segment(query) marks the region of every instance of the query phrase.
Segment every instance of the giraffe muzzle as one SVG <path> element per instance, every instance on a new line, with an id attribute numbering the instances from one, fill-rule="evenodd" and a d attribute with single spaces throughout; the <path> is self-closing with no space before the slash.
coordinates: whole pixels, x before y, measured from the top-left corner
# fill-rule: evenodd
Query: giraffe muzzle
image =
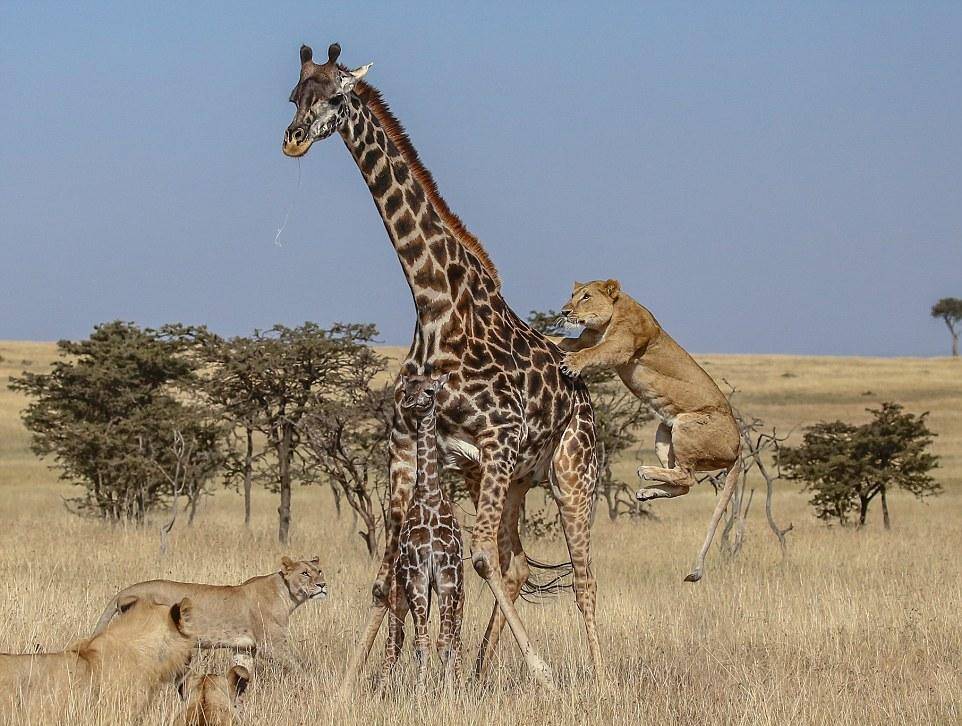
<path id="1" fill-rule="evenodd" d="M 308 127 L 301 125 L 290 127 L 286 130 L 282 146 L 283 153 L 287 156 L 296 158 L 306 154 L 311 145 L 312 141 L 309 136 Z"/>

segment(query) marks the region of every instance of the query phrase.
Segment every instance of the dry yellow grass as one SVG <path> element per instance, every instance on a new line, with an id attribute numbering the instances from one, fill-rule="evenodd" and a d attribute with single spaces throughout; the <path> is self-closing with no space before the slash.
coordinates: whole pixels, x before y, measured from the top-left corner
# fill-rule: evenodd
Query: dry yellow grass
<path id="1" fill-rule="evenodd" d="M 547 699 L 530 687 L 512 642 L 506 635 L 494 677 L 482 686 L 470 682 L 455 696 L 433 691 L 419 700 L 408 690 L 380 698 L 364 685 L 345 707 L 335 706 L 331 697 L 365 614 L 373 569 L 347 519 L 335 520 L 325 490 L 305 487 L 295 492 L 293 542 L 287 550 L 275 544 L 275 501 L 265 493 L 257 494 L 253 530 L 243 530 L 239 498 L 223 491 L 207 500 L 194 528 L 177 528 L 166 557 L 159 554 L 157 529 L 111 528 L 69 515 L 59 502 L 70 490 L 27 451 L 28 437 L 16 419 L 22 400 L 0 388 L 0 649 L 19 653 L 40 644 L 55 649 L 91 629 L 107 599 L 124 584 L 156 576 L 225 583 L 272 570 L 283 553 L 320 555 L 332 589 L 329 601 L 307 605 L 292 619 L 295 650 L 306 666 L 300 675 L 266 673 L 252 687 L 244 716 L 246 723 L 359 723 L 430 726 L 452 723 L 781 724 L 959 723 L 962 718 L 962 568 L 958 557 L 962 549 L 962 364 L 944 359 L 850 359 L 767 356 L 697 356 L 716 377 L 726 377 L 743 390 L 742 406 L 785 430 L 831 416 L 856 420 L 866 406 L 891 397 L 914 411 L 929 410 L 944 468 L 936 471 L 947 492 L 927 505 L 900 495 L 892 497 L 893 531 L 883 532 L 874 512 L 870 528 L 857 533 L 816 523 L 795 484 L 782 484 L 775 503 L 779 519 L 796 524 L 790 536 L 790 560 L 783 564 L 756 505 L 744 550 L 733 563 L 712 552 L 705 580 L 694 586 L 680 582 L 701 539 L 711 506 L 710 491 L 656 504 L 659 520 L 642 524 L 597 522 L 593 537 L 605 671 L 594 683 L 588 679 L 581 619 L 569 594 L 520 610 L 561 685 L 558 695 Z M 30 359 L 34 371 L 53 358 L 50 344 L 0 343 L 0 382 Z M 490 596 L 470 574 L 464 641 L 471 659 L 490 609 Z M 164 724 L 178 704 L 170 688 L 145 721 Z M 529 549 L 546 560 L 563 557 L 562 542 L 531 542 Z M 87 716 L 86 723 L 107 724 L 117 721 L 103 709 Z M 652 456 L 646 431 L 640 456 Z M 401 678 L 413 685 L 410 666 Z M 61 722 L 79 723 L 74 714 Z"/>

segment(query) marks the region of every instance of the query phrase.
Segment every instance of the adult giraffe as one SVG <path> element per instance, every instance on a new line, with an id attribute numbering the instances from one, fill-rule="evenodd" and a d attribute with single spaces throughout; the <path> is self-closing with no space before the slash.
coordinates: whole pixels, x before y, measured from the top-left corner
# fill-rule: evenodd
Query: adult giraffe
<path id="1" fill-rule="evenodd" d="M 575 597 L 584 619 L 591 660 L 597 670 L 601 663 L 594 614 L 597 587 L 590 566 L 590 515 L 596 475 L 595 434 L 592 408 L 585 386 L 560 374 L 561 352 L 514 313 L 501 296 L 498 274 L 483 247 L 448 207 L 404 131 L 376 89 L 361 80 L 371 64 L 351 71 L 337 63 L 341 47 L 331 44 L 325 64 L 314 64 L 311 47 L 300 47 L 300 78 L 289 99 L 298 107 L 284 137 L 283 153 L 294 158 L 305 154 L 314 142 L 339 132 L 369 188 L 413 294 L 417 316 L 414 340 L 401 369 L 406 374 L 449 374 L 448 383 L 438 395 L 438 439 L 443 458 L 461 463 L 477 510 L 470 555 L 476 572 L 488 583 L 496 599 L 478 657 L 477 670 L 482 675 L 490 663 L 504 622 L 511 628 L 533 677 L 547 688 L 553 687 L 551 672 L 531 644 L 513 604 L 530 572 L 517 529 L 525 494 L 532 484 L 549 478 L 560 512 L 573 569 Z M 354 680 L 366 659 L 383 619 L 400 527 L 409 502 L 416 471 L 415 432 L 398 409 L 403 391 L 397 386 L 390 452 L 391 502 L 384 557 L 373 586 L 374 606 L 368 627 L 347 671 L 345 687 Z"/>

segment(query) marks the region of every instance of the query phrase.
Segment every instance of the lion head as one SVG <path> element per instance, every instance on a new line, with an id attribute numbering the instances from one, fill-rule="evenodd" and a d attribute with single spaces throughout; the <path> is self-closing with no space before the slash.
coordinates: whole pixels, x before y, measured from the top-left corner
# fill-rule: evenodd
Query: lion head
<path id="1" fill-rule="evenodd" d="M 575 282 L 570 300 L 561 310 L 564 320 L 568 323 L 581 325 L 594 330 L 603 330 L 609 323 L 614 313 L 614 305 L 620 294 L 620 285 L 618 280 L 610 279 L 587 282 Z"/>
<path id="2" fill-rule="evenodd" d="M 308 560 L 294 561 L 284 556 L 281 561 L 281 568 L 280 572 L 294 601 L 300 603 L 313 599 L 322 599 L 327 597 L 328 591 L 324 575 L 319 565 L 319 557 Z"/>
<path id="3" fill-rule="evenodd" d="M 196 643 L 197 636 L 193 604 L 187 597 L 172 605 L 162 604 L 135 596 L 125 596 L 117 600 L 118 616 L 114 618 L 103 632 L 77 644 L 73 648 L 83 660 L 90 664 L 98 678 L 101 696 L 112 694 L 123 694 L 125 698 L 129 696 L 139 709 L 145 705 L 145 699 L 160 685 L 180 677 L 188 668 Z"/>
<path id="4" fill-rule="evenodd" d="M 178 685 L 179 694 L 186 703 L 184 711 L 177 722 L 177 726 L 228 726 L 237 723 L 236 709 L 242 704 L 246 690 L 251 679 L 250 672 L 244 666 L 236 665 L 225 676 L 214 674 L 197 674 L 186 677 Z"/>

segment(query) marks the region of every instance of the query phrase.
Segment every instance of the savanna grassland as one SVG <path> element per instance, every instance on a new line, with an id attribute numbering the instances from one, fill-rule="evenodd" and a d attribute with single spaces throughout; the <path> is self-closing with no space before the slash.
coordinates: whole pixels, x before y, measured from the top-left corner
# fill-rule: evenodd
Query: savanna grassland
<path id="1" fill-rule="evenodd" d="M 258 493 L 252 530 L 244 530 L 240 497 L 224 490 L 207 499 L 194 527 L 177 526 L 166 555 L 160 555 L 158 528 L 114 528 L 68 514 L 61 499 L 72 491 L 28 451 L 29 437 L 17 418 L 24 401 L 4 388 L 8 376 L 45 367 L 55 356 L 52 343 L 0 343 L 0 651 L 54 650 L 89 632 L 110 596 L 127 583 L 157 577 L 229 583 L 276 569 L 281 554 L 321 556 L 332 597 L 305 606 L 292 617 L 294 649 L 304 666 L 302 673 L 260 672 L 242 714 L 245 723 L 355 723 L 430 726 L 455 723 L 554 724 L 611 723 L 619 724 L 960 723 L 962 713 L 962 362 L 945 359 L 870 359 L 774 356 L 697 356 L 711 374 L 740 388 L 736 404 L 784 433 L 825 418 L 865 421 L 864 408 L 885 400 L 898 400 L 911 412 L 930 411 L 943 495 L 922 503 L 901 494 L 891 495 L 893 530 L 883 531 L 878 510 L 863 531 L 831 527 L 815 520 L 795 482 L 780 482 L 775 501 L 776 518 L 794 525 L 784 563 L 757 503 L 751 513 L 746 544 L 737 559 L 727 562 L 714 549 L 701 584 L 681 582 L 701 539 L 713 502 L 709 487 L 681 499 L 655 503 L 656 521 L 611 523 L 600 514 L 594 529 L 594 568 L 599 581 L 598 616 L 606 662 L 603 674 L 590 681 L 580 617 L 570 594 L 519 607 L 535 642 L 556 673 L 560 692 L 547 698 L 529 684 L 514 645 L 506 634 L 493 676 L 481 686 L 469 681 L 454 695 L 431 687 L 426 697 L 415 698 L 410 655 L 400 678 L 406 687 L 381 698 L 365 682 L 345 705 L 335 705 L 332 696 L 366 613 L 374 567 L 346 515 L 337 520 L 325 487 L 303 487 L 294 492 L 292 545 L 284 549 L 275 542 L 276 503 L 269 493 Z M 493 600 L 470 573 L 465 626 L 466 657 L 472 660 Z M 165 724 L 179 704 L 169 687 L 144 722 Z M 543 560 L 562 559 L 564 551 L 560 540 L 528 541 L 528 550 Z M 65 714 L 62 723 L 117 723 L 115 715 L 103 708 L 87 717 Z M 650 430 L 641 437 L 638 457 L 651 461 Z M 634 460 L 619 463 L 620 473 L 631 482 Z"/>

